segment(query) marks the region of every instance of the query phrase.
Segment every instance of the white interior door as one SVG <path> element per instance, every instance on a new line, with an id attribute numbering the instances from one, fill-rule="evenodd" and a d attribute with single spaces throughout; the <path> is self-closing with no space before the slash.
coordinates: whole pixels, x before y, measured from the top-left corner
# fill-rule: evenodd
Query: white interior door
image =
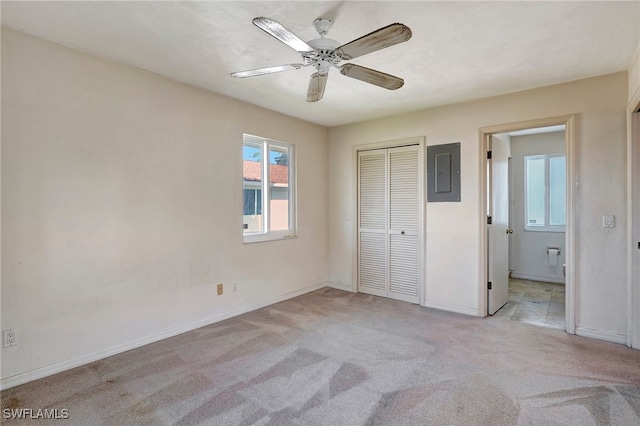
<path id="1" fill-rule="evenodd" d="M 421 239 L 421 212 L 422 198 L 421 151 L 419 145 L 358 152 L 358 288 L 360 292 L 397 299 L 413 303 L 419 303 L 421 280 L 420 259 L 422 255 Z"/>
<path id="2" fill-rule="evenodd" d="M 490 137 L 491 158 L 489 160 L 489 180 L 488 184 L 489 198 L 489 213 L 493 222 L 488 226 L 489 254 L 489 263 L 488 267 L 490 287 L 488 291 L 488 314 L 492 315 L 504 305 L 508 300 L 509 219 L 509 190 L 508 159 L 510 155 L 510 149 L 508 139 L 495 135 Z"/>
<path id="3" fill-rule="evenodd" d="M 632 115 L 632 126 L 636 126 L 632 129 L 631 164 L 631 211 L 632 245 L 631 266 L 632 306 L 631 317 L 633 325 L 640 323 L 640 113 L 637 112 Z M 640 348 L 640 327 L 631 327 L 631 344 L 633 348 Z"/>

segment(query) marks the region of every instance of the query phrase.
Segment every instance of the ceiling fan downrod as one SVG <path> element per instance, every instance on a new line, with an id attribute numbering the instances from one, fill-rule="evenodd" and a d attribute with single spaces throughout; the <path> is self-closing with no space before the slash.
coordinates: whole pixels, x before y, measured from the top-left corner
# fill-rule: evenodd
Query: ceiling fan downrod
<path id="1" fill-rule="evenodd" d="M 321 38 L 325 38 L 324 37 L 332 27 L 333 23 L 330 19 L 324 18 L 318 18 L 313 21 L 313 24 L 316 30 L 321 37 Z"/>

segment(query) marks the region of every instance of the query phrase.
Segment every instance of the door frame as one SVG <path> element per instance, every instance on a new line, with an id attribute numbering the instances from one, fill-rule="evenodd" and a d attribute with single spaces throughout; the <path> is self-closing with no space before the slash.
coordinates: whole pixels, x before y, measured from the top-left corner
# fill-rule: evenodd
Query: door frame
<path id="1" fill-rule="evenodd" d="M 488 302 L 487 278 L 489 255 L 487 245 L 488 234 L 486 225 L 487 197 L 488 192 L 487 179 L 486 153 L 490 136 L 499 133 L 505 133 L 533 128 L 560 125 L 565 125 L 566 185 L 566 217 L 567 221 L 565 229 L 565 259 L 566 265 L 565 288 L 565 320 L 567 333 L 575 334 L 575 314 L 576 310 L 575 291 L 575 236 L 574 232 L 575 216 L 574 204 L 575 196 L 575 115 L 558 116 L 489 126 L 479 128 L 479 182 L 478 180 L 480 198 L 479 207 L 479 222 L 480 248 L 478 294 L 478 316 L 487 316 Z"/>
<path id="2" fill-rule="evenodd" d="M 640 348 L 640 254 L 636 245 L 640 239 L 640 113 L 640 85 L 630 97 L 627 109 L 627 218 L 627 238 L 628 244 L 627 267 L 627 285 L 628 299 L 627 314 L 628 318 L 627 345 L 633 348 Z"/>
<path id="3" fill-rule="evenodd" d="M 418 298 L 420 306 L 424 306 L 426 298 L 426 241 L 425 237 L 426 233 L 426 197 L 424 193 L 425 184 L 426 148 L 426 138 L 422 136 L 405 138 L 365 144 L 355 145 L 352 148 L 353 191 L 352 195 L 353 201 L 352 225 L 353 231 L 352 268 L 352 292 L 357 293 L 359 285 L 358 253 L 359 245 L 358 189 L 359 182 L 358 163 L 358 153 L 361 151 L 366 151 L 414 145 L 418 145 L 421 156 L 419 163 L 419 172 L 421 193 L 421 201 L 419 204 L 419 228 L 418 232 L 419 246 L 419 251 L 418 274 L 419 279 L 418 288 L 419 294 Z"/>

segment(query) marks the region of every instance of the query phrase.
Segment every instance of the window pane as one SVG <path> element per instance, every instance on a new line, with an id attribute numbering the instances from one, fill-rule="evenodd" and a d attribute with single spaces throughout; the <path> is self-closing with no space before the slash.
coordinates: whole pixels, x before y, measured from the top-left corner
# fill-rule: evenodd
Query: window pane
<path id="1" fill-rule="evenodd" d="M 564 156 L 550 157 L 550 186 L 549 209 L 550 225 L 565 225 L 566 221 L 566 180 L 565 176 L 566 172 L 566 162 Z"/>
<path id="2" fill-rule="evenodd" d="M 262 215 L 262 191 L 259 189 L 246 189 L 246 187 L 243 191 L 243 215 Z"/>
<path id="3" fill-rule="evenodd" d="M 289 165 L 290 153 L 288 148 L 274 145 L 269 145 L 269 161 L 270 170 L 269 174 L 270 198 L 270 212 L 269 229 L 274 231 L 290 229 L 289 210 L 290 197 L 289 182 Z"/>
<path id="4" fill-rule="evenodd" d="M 527 199 L 527 208 L 525 220 L 527 226 L 545 226 L 545 158 L 525 157 L 526 173 L 526 182 L 525 180 Z"/>
<path id="5" fill-rule="evenodd" d="M 263 170 L 262 165 L 262 143 L 245 141 L 243 148 L 243 229 L 244 233 L 251 233 L 262 232 L 262 174 Z"/>

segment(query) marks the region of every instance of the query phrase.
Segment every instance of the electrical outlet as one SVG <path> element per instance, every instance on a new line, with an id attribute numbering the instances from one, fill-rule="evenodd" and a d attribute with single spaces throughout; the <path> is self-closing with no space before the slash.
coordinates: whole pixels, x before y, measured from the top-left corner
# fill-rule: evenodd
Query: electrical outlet
<path id="1" fill-rule="evenodd" d="M 3 347 L 17 346 L 17 333 L 16 329 L 5 329 L 7 330 L 3 330 Z"/>
<path id="2" fill-rule="evenodd" d="M 233 284 L 233 288 L 232 290 L 233 292 L 237 292 L 237 284 L 235 281 Z"/>
<path id="3" fill-rule="evenodd" d="M 221 283 L 217 285 L 217 294 L 218 296 L 223 294 L 223 284 Z"/>

